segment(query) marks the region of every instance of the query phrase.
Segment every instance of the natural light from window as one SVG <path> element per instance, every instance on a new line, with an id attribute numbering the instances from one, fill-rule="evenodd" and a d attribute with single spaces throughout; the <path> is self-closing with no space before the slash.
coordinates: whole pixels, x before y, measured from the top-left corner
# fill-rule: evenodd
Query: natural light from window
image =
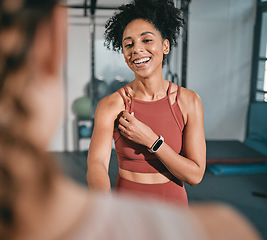
<path id="1" fill-rule="evenodd" d="M 265 61 L 265 67 L 264 82 L 264 91 L 267 91 L 267 61 Z M 267 93 L 265 93 L 264 96 L 264 101 L 267 102 Z M 266 45 L 266 53 L 265 57 L 267 58 L 267 42 Z"/>

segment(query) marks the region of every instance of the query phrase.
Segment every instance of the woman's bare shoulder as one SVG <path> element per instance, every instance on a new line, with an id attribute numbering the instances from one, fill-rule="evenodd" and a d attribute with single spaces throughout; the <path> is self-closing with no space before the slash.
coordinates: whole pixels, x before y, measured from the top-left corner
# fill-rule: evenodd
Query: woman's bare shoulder
<path id="1" fill-rule="evenodd" d="M 197 102 L 201 102 L 201 100 L 198 94 L 192 90 L 182 87 L 174 83 L 172 83 L 170 93 L 171 96 L 176 98 L 177 94 L 178 88 L 180 88 L 179 101 L 180 102 L 187 104 L 195 104 Z"/>
<path id="2" fill-rule="evenodd" d="M 192 90 L 182 87 L 180 89 L 180 98 L 179 96 L 180 100 L 184 103 L 187 103 L 188 107 L 192 106 L 193 107 L 197 105 L 202 104 L 201 102 L 201 98 L 200 97 L 197 93 Z"/>
<path id="3" fill-rule="evenodd" d="M 178 100 L 180 108 L 182 112 L 184 120 L 185 125 L 187 124 L 189 116 L 193 117 L 193 116 L 197 115 L 202 117 L 203 115 L 203 109 L 202 102 L 198 94 L 192 90 L 182 87 L 180 89 L 180 95 Z"/>
<path id="4" fill-rule="evenodd" d="M 125 109 L 124 101 L 118 92 L 115 92 L 107 96 L 100 100 L 97 106 L 96 111 L 96 117 L 101 116 L 106 116 L 108 115 L 112 117 L 112 118 L 117 117 L 118 114 Z"/>
<path id="5" fill-rule="evenodd" d="M 98 105 L 110 107 L 110 106 L 114 106 L 122 104 L 123 106 L 123 100 L 119 93 L 117 92 L 115 92 L 101 99 L 99 103 L 98 104 Z"/>

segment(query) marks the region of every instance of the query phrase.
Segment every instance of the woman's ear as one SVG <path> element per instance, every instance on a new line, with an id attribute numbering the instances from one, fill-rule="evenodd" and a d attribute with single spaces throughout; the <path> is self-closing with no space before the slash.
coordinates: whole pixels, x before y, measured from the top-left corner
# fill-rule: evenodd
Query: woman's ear
<path id="1" fill-rule="evenodd" d="M 67 23 L 66 8 L 58 6 L 54 8 L 51 19 L 45 21 L 38 26 L 36 33 L 33 47 L 33 51 L 34 59 L 37 70 L 41 70 L 43 74 L 51 76 L 59 74 L 59 73 L 63 58 L 65 58 L 66 47 L 67 29 Z"/>
<path id="2" fill-rule="evenodd" d="M 168 39 L 165 39 L 163 42 L 163 52 L 165 55 L 169 54 L 170 50 L 170 44 Z"/>

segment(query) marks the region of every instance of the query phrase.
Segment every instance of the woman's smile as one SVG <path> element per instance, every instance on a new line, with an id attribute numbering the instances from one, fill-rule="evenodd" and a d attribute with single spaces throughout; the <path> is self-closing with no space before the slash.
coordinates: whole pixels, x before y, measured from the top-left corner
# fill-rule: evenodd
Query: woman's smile
<path id="1" fill-rule="evenodd" d="M 151 57 L 141 57 L 143 58 L 138 58 L 132 61 L 132 64 L 134 64 L 136 68 L 143 68 L 147 66 L 151 59 Z"/>
<path id="2" fill-rule="evenodd" d="M 151 58 L 147 57 L 143 57 L 145 58 L 140 58 L 133 61 L 134 64 L 138 65 L 146 63 L 149 61 L 150 61 Z"/>
<path id="3" fill-rule="evenodd" d="M 163 55 L 169 53 L 165 51 L 166 45 L 167 40 L 163 40 L 161 34 L 154 26 L 154 25 L 147 21 L 142 19 L 136 19 L 129 23 L 126 27 L 123 34 L 123 39 L 122 43 L 123 47 L 123 53 L 127 64 L 132 71 L 139 75 L 143 77 L 149 77 L 153 73 L 158 72 L 162 67 Z"/>

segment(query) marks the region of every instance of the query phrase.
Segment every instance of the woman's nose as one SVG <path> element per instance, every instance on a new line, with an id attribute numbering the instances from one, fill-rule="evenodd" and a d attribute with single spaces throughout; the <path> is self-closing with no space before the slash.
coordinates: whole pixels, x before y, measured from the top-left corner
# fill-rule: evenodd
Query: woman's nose
<path id="1" fill-rule="evenodd" d="M 144 49 L 142 43 L 140 43 L 136 42 L 134 45 L 133 49 L 133 53 L 135 54 L 141 52 L 143 52 Z"/>

